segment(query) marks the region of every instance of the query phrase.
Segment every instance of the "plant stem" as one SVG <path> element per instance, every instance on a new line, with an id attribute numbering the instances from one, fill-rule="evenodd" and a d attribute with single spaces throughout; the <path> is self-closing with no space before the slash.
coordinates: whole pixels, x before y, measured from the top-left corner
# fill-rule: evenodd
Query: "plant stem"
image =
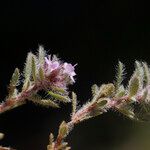
<path id="1" fill-rule="evenodd" d="M 31 95 L 32 96 L 34 94 L 36 94 L 39 90 L 43 89 L 43 85 L 42 87 L 43 83 L 42 85 L 40 81 L 39 83 L 35 84 L 32 85 L 27 88 L 29 89 L 24 90 L 18 94 L 18 95 L 12 98 L 6 98 L 6 100 L 0 104 L 0 114 L 12 109 L 20 106 L 26 104 L 26 99 L 29 99 Z"/>

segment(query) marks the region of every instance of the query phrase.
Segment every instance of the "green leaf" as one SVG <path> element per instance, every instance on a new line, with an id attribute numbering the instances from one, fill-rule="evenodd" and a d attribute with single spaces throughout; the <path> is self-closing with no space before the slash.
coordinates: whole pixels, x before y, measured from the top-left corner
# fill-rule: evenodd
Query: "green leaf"
<path id="1" fill-rule="evenodd" d="M 138 119 L 135 115 L 132 109 L 128 108 L 121 108 L 117 109 L 118 111 L 129 118 L 133 120 L 138 120 Z"/>
<path id="2" fill-rule="evenodd" d="M 94 98 L 95 94 L 96 96 L 99 91 L 99 88 L 95 83 L 91 88 L 92 94 Z"/>
<path id="3" fill-rule="evenodd" d="M 17 85 L 19 82 L 20 75 L 19 70 L 17 67 L 14 72 L 10 81 L 10 86 L 17 86 Z"/>
<path id="4" fill-rule="evenodd" d="M 67 123 L 64 121 L 63 121 L 60 126 L 59 128 L 59 132 L 58 137 L 64 138 L 68 133 L 69 129 Z"/>
<path id="5" fill-rule="evenodd" d="M 114 93 L 115 89 L 114 85 L 111 83 L 107 84 L 105 84 L 101 85 L 99 92 L 99 98 L 104 97 L 108 97 L 112 95 Z"/>
<path id="6" fill-rule="evenodd" d="M 16 86 L 18 86 L 19 82 L 20 75 L 19 70 L 17 67 L 14 72 L 10 81 L 10 83 L 8 87 L 8 91 L 9 97 L 13 97 L 17 96 L 18 90 L 17 92 Z"/>
<path id="7" fill-rule="evenodd" d="M 137 61 L 135 61 L 135 72 L 138 76 L 139 77 L 139 81 L 140 87 L 138 88 L 142 88 L 143 86 L 144 77 L 143 79 L 144 75 L 143 67 L 141 63 L 142 62 Z"/>
<path id="8" fill-rule="evenodd" d="M 68 143 L 67 142 L 63 142 L 58 146 L 58 150 L 72 150 L 70 149 L 72 148 L 68 147 Z"/>
<path id="9" fill-rule="evenodd" d="M 39 104 L 43 106 L 48 107 L 59 108 L 59 105 L 51 100 L 49 99 L 41 99 L 43 100 L 39 101 Z"/>
<path id="10" fill-rule="evenodd" d="M 37 72 L 36 65 L 36 61 L 34 55 L 32 58 L 32 76 L 34 81 L 38 80 L 37 79 L 36 70 Z"/>
<path id="11" fill-rule="evenodd" d="M 53 145 L 52 144 L 54 141 L 54 135 L 51 133 L 49 137 L 49 145 Z"/>
<path id="12" fill-rule="evenodd" d="M 147 99 L 148 95 L 148 91 L 149 90 L 145 89 L 141 98 L 142 103 L 144 100 L 144 102 L 148 102 Z"/>
<path id="13" fill-rule="evenodd" d="M 70 102 L 70 101 L 69 97 L 65 96 L 55 93 L 51 92 L 53 91 L 48 91 L 48 94 L 57 100 L 61 101 L 67 103 L 65 102 Z"/>
<path id="14" fill-rule="evenodd" d="M 148 63 L 143 63 L 144 74 L 144 78 L 145 86 L 149 85 L 150 83 L 150 70 L 147 64 Z"/>
<path id="15" fill-rule="evenodd" d="M 63 94 L 67 94 L 67 91 L 62 88 L 57 87 L 53 86 L 51 87 L 53 91 L 58 92 Z"/>
<path id="16" fill-rule="evenodd" d="M 12 94 L 10 91 L 9 96 L 11 96 L 12 98 L 17 96 L 18 95 L 18 91 L 15 87 L 12 91 Z"/>
<path id="17" fill-rule="evenodd" d="M 117 68 L 116 79 L 115 83 L 115 87 L 116 91 L 118 90 L 123 80 L 124 74 L 125 69 L 124 64 L 119 61 Z"/>
<path id="18" fill-rule="evenodd" d="M 105 106 L 107 104 L 108 100 L 101 98 L 103 99 L 99 99 L 97 102 L 98 107 L 101 108 Z"/>
<path id="19" fill-rule="evenodd" d="M 22 88 L 23 91 L 27 89 L 28 89 L 31 84 L 31 81 L 27 80 L 26 82 L 25 80 Z"/>
<path id="20" fill-rule="evenodd" d="M 140 121 L 150 121 L 150 104 L 143 101 L 143 103 L 142 101 L 140 105 L 138 105 L 138 107 L 136 109 L 135 113 L 139 120 Z"/>
<path id="21" fill-rule="evenodd" d="M 39 77 L 42 82 L 44 79 L 44 72 L 42 68 L 40 66 L 39 71 Z"/>
<path id="22" fill-rule="evenodd" d="M 72 94 L 72 113 L 73 115 L 76 111 L 77 103 L 77 96 L 73 91 Z"/>
<path id="23" fill-rule="evenodd" d="M 48 107 L 59 108 L 59 105 L 51 100 L 49 99 L 44 99 L 40 97 L 40 96 L 36 94 L 37 95 L 33 95 L 28 99 L 30 100 L 37 104 L 41 105 L 42 106 Z"/>
<path id="24" fill-rule="evenodd" d="M 45 60 L 46 53 L 43 46 L 39 46 L 39 53 L 38 58 L 40 66 L 42 66 L 43 67 Z"/>
<path id="25" fill-rule="evenodd" d="M 129 93 L 129 97 L 132 97 L 136 95 L 139 89 L 140 85 L 139 77 L 135 74 L 131 77 L 131 78 L 129 82 L 129 89 L 128 87 Z"/>
<path id="26" fill-rule="evenodd" d="M 119 98 L 125 95 L 126 92 L 124 87 L 125 86 L 121 85 L 118 90 L 115 96 L 115 97 Z"/>
<path id="27" fill-rule="evenodd" d="M 24 75 L 25 79 L 24 83 L 30 80 L 31 75 L 32 71 L 32 59 L 33 55 L 30 51 L 27 56 L 27 57 L 24 70 Z"/>

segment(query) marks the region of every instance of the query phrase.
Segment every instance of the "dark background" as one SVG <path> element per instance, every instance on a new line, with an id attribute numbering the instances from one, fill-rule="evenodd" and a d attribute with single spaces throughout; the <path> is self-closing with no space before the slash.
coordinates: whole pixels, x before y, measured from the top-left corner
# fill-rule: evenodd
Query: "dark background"
<path id="1" fill-rule="evenodd" d="M 115 70 L 118 60 L 124 62 L 127 67 L 127 78 L 131 75 L 133 68 L 133 64 L 135 60 L 142 60 L 150 63 L 150 34 L 149 11 L 148 4 L 144 4 L 144 1 L 132 1 L 128 0 L 116 1 L 110 0 L 90 1 L 92 2 L 77 0 L 32 0 L 28 1 L 6 0 L 0 3 L 0 38 L 0 97 L 3 101 L 7 92 L 7 85 L 15 67 L 18 66 L 21 70 L 24 64 L 27 52 L 31 51 L 36 52 L 38 45 L 42 44 L 49 53 L 57 54 L 64 60 L 74 64 L 78 63 L 76 70 L 76 84 L 71 87 L 78 95 L 81 105 L 91 96 L 90 89 L 91 85 L 95 83 L 99 84 L 113 82 L 115 75 Z M 85 122 L 77 126 L 68 137 L 67 139 L 73 150 L 128 150 L 150 150 L 149 142 L 150 134 L 150 124 L 136 123 L 127 119 L 116 112 L 110 112 Z M 0 116 L 0 131 L 5 133 L 5 138 L 1 142 L 2 145 L 11 146 L 19 150 L 45 150 L 48 143 L 48 138 L 50 131 L 57 135 L 57 130 L 59 125 L 62 120 L 68 121 L 71 110 L 70 104 L 64 105 L 58 110 L 52 108 L 48 109 L 28 103 L 27 105 L 15 109 Z"/>

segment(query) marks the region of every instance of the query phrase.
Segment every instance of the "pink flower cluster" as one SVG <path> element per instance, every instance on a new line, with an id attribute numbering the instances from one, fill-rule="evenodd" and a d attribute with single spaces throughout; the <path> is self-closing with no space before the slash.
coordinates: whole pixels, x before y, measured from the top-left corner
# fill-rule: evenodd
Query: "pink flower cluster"
<path id="1" fill-rule="evenodd" d="M 65 63 L 62 62 L 55 57 L 53 57 L 49 55 L 48 57 L 45 57 L 45 63 L 44 67 L 45 75 L 46 79 L 53 85 L 58 87 L 66 89 L 68 87 L 66 86 L 75 82 L 74 76 L 76 75 L 75 71 L 75 67 L 76 65 L 73 66 L 72 64 L 68 63 L 65 62 Z"/>

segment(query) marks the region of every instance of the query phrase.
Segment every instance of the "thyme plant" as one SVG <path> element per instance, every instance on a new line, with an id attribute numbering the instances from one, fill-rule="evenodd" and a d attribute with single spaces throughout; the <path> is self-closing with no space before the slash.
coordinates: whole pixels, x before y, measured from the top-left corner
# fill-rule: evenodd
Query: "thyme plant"
<path id="1" fill-rule="evenodd" d="M 4 113 L 4 112 L 24 104 L 28 101 L 32 101 L 33 103 L 38 104 L 45 107 L 50 107 L 59 108 L 59 103 L 61 102 L 65 103 L 72 102 L 72 110 L 71 117 L 69 122 L 63 121 L 62 122 L 59 127 L 58 134 L 55 139 L 52 133 L 50 135 L 47 150 L 70 150 L 71 148 L 65 140 L 66 136 L 73 130 L 74 126 L 81 122 L 100 115 L 107 112 L 111 109 L 118 111 L 127 117 L 133 120 L 140 121 L 147 121 L 150 116 L 150 69 L 147 63 L 143 62 L 135 61 L 135 69 L 133 73 L 128 82 L 127 86 L 123 85 L 123 81 L 125 73 L 125 67 L 123 63 L 119 62 L 117 68 L 116 78 L 114 82 L 100 85 L 101 86 L 94 84 L 91 88 L 92 94 L 92 98 L 85 104 L 79 108 L 77 106 L 78 102 L 76 93 L 72 92 L 72 96 L 69 98 L 68 85 L 75 83 L 74 75 L 76 75 L 75 70 L 75 65 L 62 61 L 54 55 L 47 55 L 46 52 L 42 46 L 39 46 L 38 53 L 35 55 L 31 52 L 28 53 L 23 73 L 20 73 L 20 69 L 16 68 L 13 74 L 8 87 L 8 95 L 5 99 L 0 105 L 0 113 Z M 0 146 L 0 150 L 12 150 L 12 148 L 9 148 Z M 40 95 L 39 92 L 45 90 L 45 95 Z M 0 139 L 2 139 L 4 135 L 3 133 L 0 133 Z M 20 76 L 23 76 L 23 80 L 20 80 Z"/>

